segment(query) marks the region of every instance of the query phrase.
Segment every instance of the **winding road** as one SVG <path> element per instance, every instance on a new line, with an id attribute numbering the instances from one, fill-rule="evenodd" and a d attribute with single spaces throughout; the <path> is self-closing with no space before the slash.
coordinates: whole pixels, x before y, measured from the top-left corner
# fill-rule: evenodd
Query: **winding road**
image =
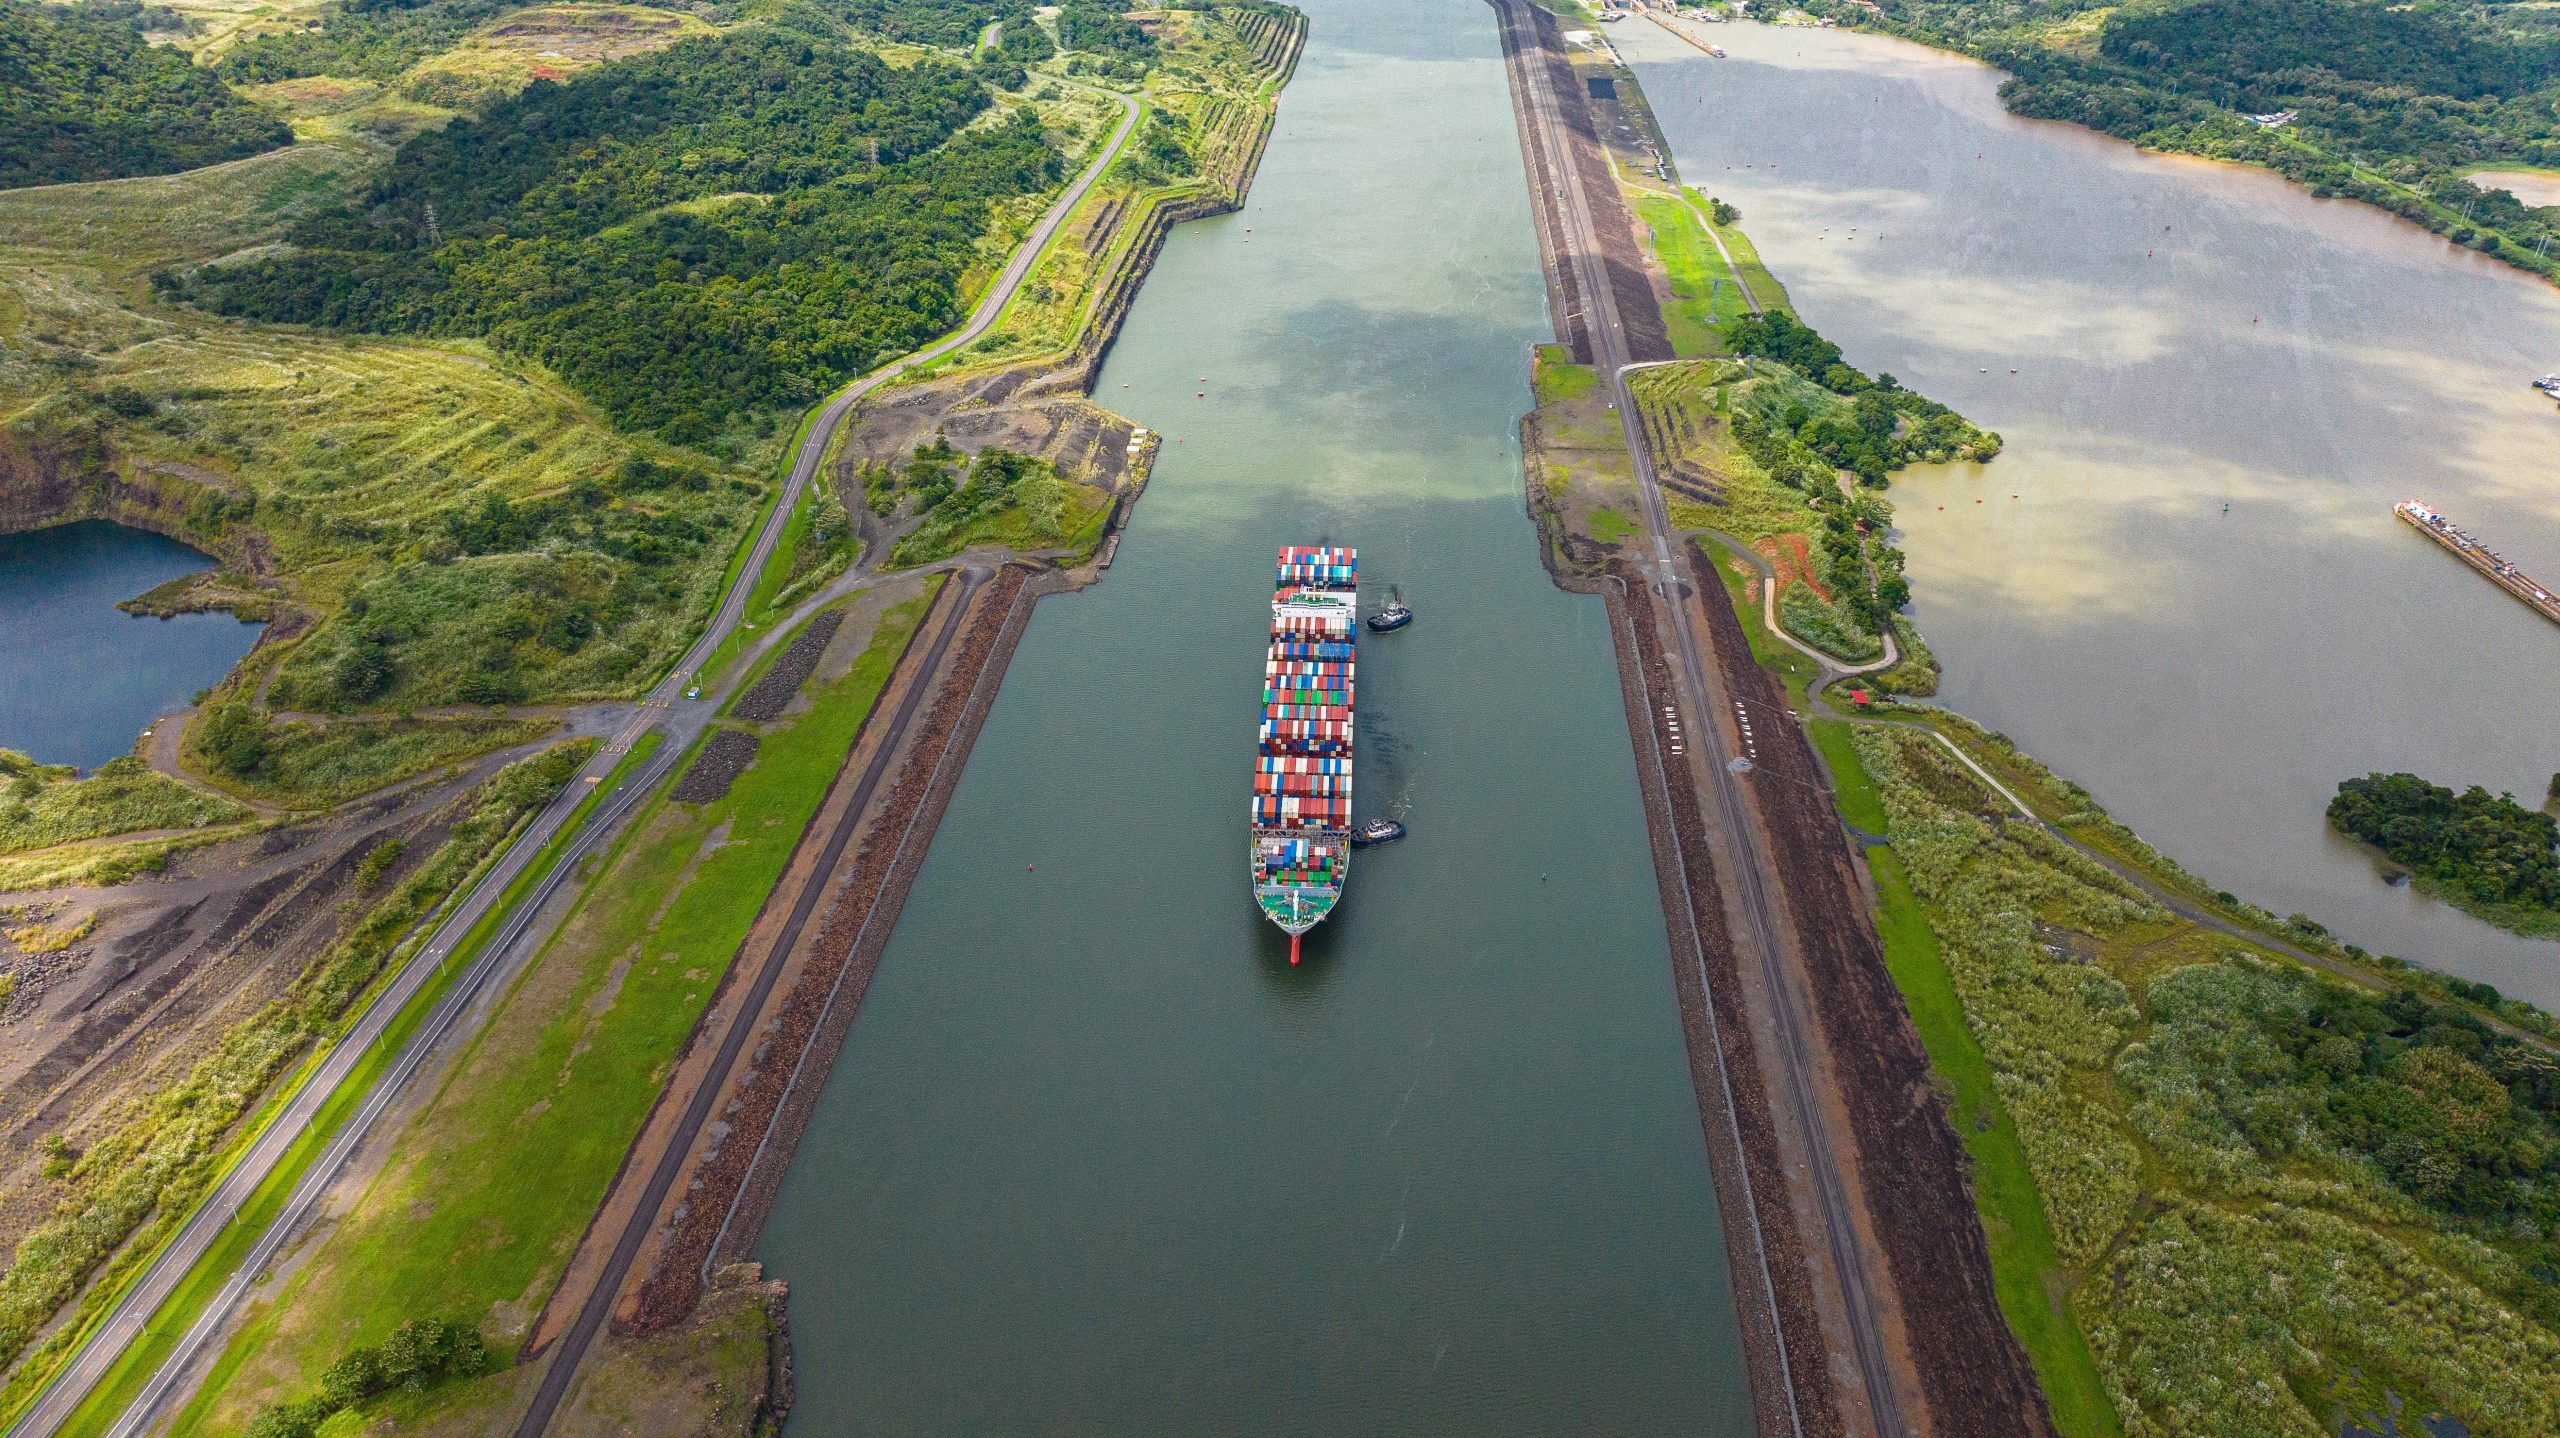
<path id="1" fill-rule="evenodd" d="M 751 594 L 846 414 L 863 397 L 896 377 L 973 344 L 989 330 L 1062 225 L 1122 149 L 1140 115 L 1135 99 L 1080 85 L 1117 101 L 1123 117 L 1098 152 L 1031 228 L 960 330 L 860 377 L 830 397 L 814 416 L 779 497 L 765 518 L 738 573 L 694 643 L 569 787 L 531 821 L 340 1039 L 11 1427 L 7 1438 L 49 1438 L 82 1406 L 251 1202 L 311 1131 L 314 1120 L 359 1073 L 397 1017 L 437 979 L 471 930 L 496 909 L 586 798 L 651 726 L 665 730 L 664 742 L 645 764 L 615 785 L 565 852 L 477 954 L 316 1158 L 280 1213 L 109 1430 L 110 1438 L 136 1438 L 201 1379 L 199 1365 L 245 1301 L 252 1286 L 316 1210 L 351 1158 L 438 1050 L 483 1015 L 474 1006 L 496 978 L 531 956 L 548 930 L 543 911 L 585 855 L 604 842 L 671 770 L 718 711 L 719 695 L 687 698 L 700 670 L 741 626 Z"/>

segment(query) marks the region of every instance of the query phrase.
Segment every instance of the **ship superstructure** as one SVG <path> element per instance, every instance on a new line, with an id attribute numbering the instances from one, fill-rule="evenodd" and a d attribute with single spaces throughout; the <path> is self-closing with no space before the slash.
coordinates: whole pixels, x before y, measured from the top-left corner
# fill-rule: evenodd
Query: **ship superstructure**
<path id="1" fill-rule="evenodd" d="M 1263 914 L 1291 936 L 1291 963 L 1298 963 L 1301 936 L 1330 913 L 1345 889 L 1351 843 L 1354 678 L 1358 613 L 1356 550 L 1341 547 L 1291 546 L 1278 552 L 1252 801 L 1251 869 L 1254 897 Z"/>

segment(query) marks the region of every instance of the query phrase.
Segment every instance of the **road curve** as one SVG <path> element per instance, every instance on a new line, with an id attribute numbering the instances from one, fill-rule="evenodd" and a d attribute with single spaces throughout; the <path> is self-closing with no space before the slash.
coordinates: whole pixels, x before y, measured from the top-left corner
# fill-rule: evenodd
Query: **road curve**
<path id="1" fill-rule="evenodd" d="M 821 407 L 798 453 L 788 480 L 738 577 L 711 622 L 660 687 L 661 699 L 681 691 L 697 668 L 712 654 L 741 620 L 756 577 L 771 556 L 802 493 L 811 482 L 845 414 L 868 393 L 909 370 L 930 363 L 975 342 L 990 329 L 1059 228 L 1119 152 L 1139 117 L 1139 106 L 1131 97 L 1090 86 L 1077 86 L 1113 98 L 1123 109 L 1122 119 L 1098 155 L 1050 207 L 1017 248 L 1006 268 L 989 286 L 965 326 L 933 344 L 884 365 L 839 390 Z"/>
<path id="2" fill-rule="evenodd" d="M 1760 575 L 1765 627 L 1775 638 L 1815 660 L 1823 672 L 1808 689 L 1808 697 L 1817 698 L 1826 686 L 1838 679 L 1886 670 L 1899 662 L 1898 644 L 1889 624 L 1880 638 L 1885 652 L 1880 659 L 1850 666 L 1796 638 L 1779 623 L 1776 610 L 1777 581 L 1772 565 L 1733 536 L 1709 529 L 1701 532 L 1754 565 Z"/>
<path id="3" fill-rule="evenodd" d="M 484 948 L 314 1163 L 277 1219 L 110 1430 L 108 1438 L 135 1438 L 191 1384 L 197 1361 L 243 1303 L 255 1279 L 290 1240 L 399 1094 L 519 948 L 557 887 L 667 773 L 716 712 L 716 704 L 682 698 L 701 666 L 741 624 L 750 594 L 847 412 L 863 397 L 894 377 L 973 343 L 988 331 L 1063 223 L 1119 153 L 1141 112 L 1131 97 L 1100 89 L 1122 106 L 1122 119 L 1098 153 L 1034 225 L 961 328 L 933 344 L 875 369 L 829 397 L 812 422 L 786 482 L 732 584 L 696 639 L 622 732 L 601 749 L 581 778 L 599 782 L 653 722 L 669 730 L 662 748 L 600 805 L 571 849 Z M 329 1053 L 10 1428 L 6 1438 L 50 1438 L 89 1396 L 274 1172 L 401 1012 L 439 973 L 448 954 L 492 910 L 584 799 L 589 785 L 573 782 L 504 852 Z"/>
<path id="4" fill-rule="evenodd" d="M 1676 642 L 1669 648 L 1675 688 L 1708 750 L 1703 766 L 1717 800 L 1712 809 L 1735 858 L 1730 875 L 1747 922 L 1735 937 L 1764 973 L 1782 1071 L 1770 1079 L 1806 1137 L 1817 1220 L 1842 1292 L 1851 1342 L 1845 1357 L 1854 1363 L 1878 1438 L 1902 1438 L 1910 1429 L 1889 1371 L 1866 1261 L 1814 1085 L 1813 1019 L 1785 979 L 1779 944 L 1784 929 L 1766 888 L 1772 863 L 1745 812 L 1717 716 L 1720 696 L 1700 666 L 1701 643 L 1679 590 L 1686 585 L 1719 585 L 1714 576 L 1688 576 L 1674 541 L 1676 535 L 1626 375 L 1631 357 L 1579 166 L 1572 162 L 1567 120 L 1548 65 L 1536 63 L 1515 67 L 1524 80 L 1518 97 L 1555 161 L 1553 183 L 1569 232 L 1557 258 L 1576 268 L 1594 360 L 1612 391 L 1637 481 L 1651 554 L 1642 564 L 1665 589 Z M 1511 36 L 1523 37 L 1531 24 L 1526 0 L 1491 0 Z M 1815 1355 L 1791 1355 L 1791 1363 L 1819 1363 Z M 1514 40 L 1523 50 L 1537 47 L 1534 36 Z M 1786 1378 L 1791 1404 L 1795 1377 Z"/>

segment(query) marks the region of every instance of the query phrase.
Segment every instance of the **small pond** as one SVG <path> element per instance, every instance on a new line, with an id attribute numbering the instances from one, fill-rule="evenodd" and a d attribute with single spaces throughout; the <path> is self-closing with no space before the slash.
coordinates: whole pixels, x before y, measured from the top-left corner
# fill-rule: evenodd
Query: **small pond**
<path id="1" fill-rule="evenodd" d="M 0 745 L 42 761 L 90 769 L 131 750 L 138 734 L 162 715 L 186 708 L 195 693 L 217 682 L 255 643 L 261 628 L 218 612 L 163 619 L 132 616 L 114 606 L 172 578 L 214 567 L 211 558 L 176 540 L 106 522 L 85 521 L 0 537 Z"/>

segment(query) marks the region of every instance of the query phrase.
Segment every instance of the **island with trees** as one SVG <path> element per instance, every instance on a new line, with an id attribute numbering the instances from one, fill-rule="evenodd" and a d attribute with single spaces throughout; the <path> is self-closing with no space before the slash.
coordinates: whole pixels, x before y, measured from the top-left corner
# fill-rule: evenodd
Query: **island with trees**
<path id="1" fill-rule="evenodd" d="M 2560 934 L 2560 820 L 2475 785 L 2460 793 L 2403 771 L 2343 781 L 2327 810 L 2328 820 L 2339 832 L 2369 844 L 2413 875 L 2420 887 L 2499 925 L 2525 934 Z"/>

